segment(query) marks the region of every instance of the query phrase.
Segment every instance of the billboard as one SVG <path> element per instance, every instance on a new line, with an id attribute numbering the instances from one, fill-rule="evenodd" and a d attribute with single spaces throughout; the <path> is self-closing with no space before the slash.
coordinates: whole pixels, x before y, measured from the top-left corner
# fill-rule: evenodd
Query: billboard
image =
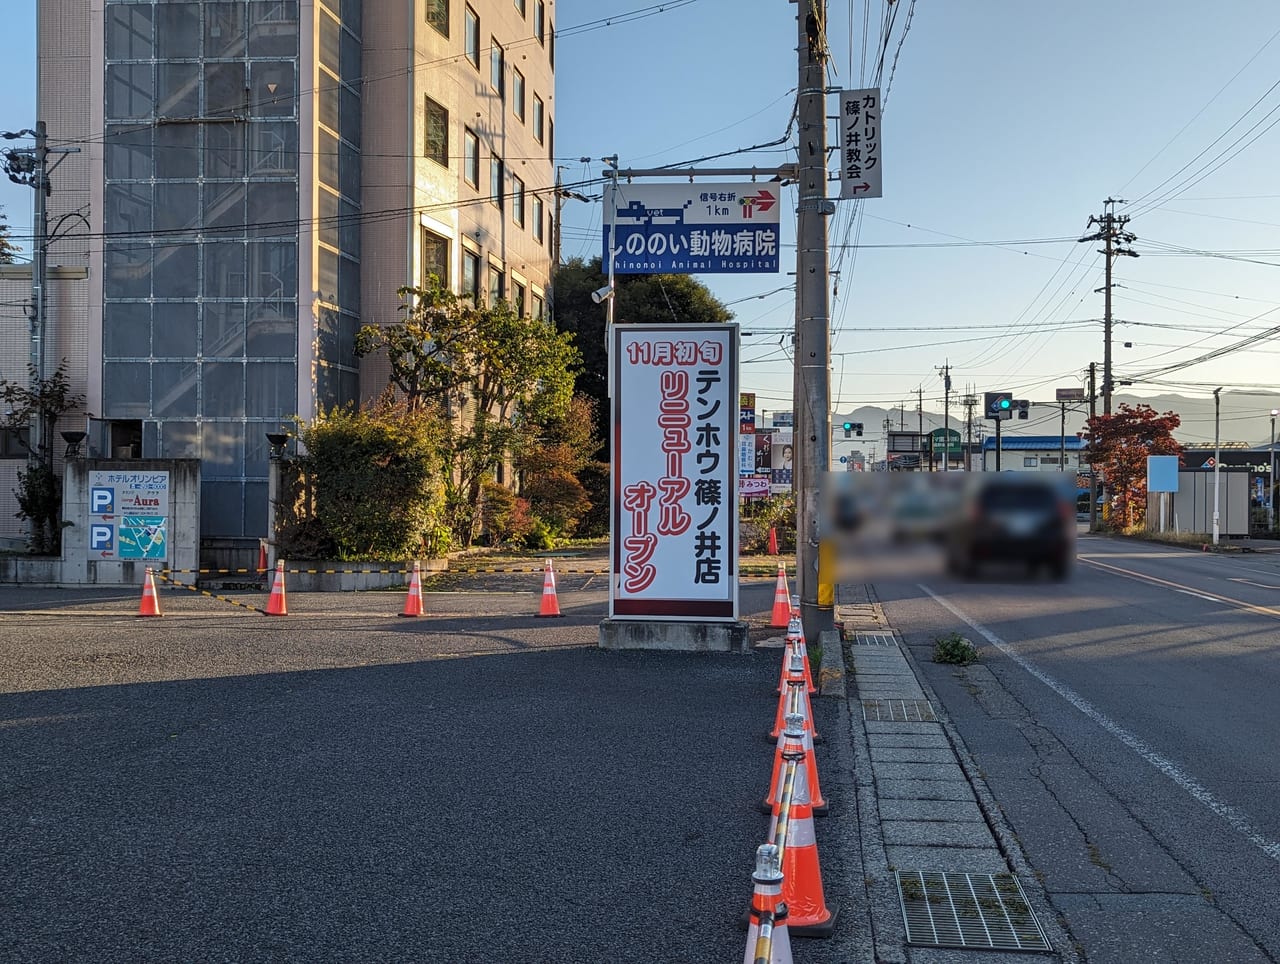
<path id="1" fill-rule="evenodd" d="M 879 88 L 840 91 L 840 142 L 837 155 L 840 161 L 841 197 L 856 199 L 882 196 L 881 129 L 881 93 Z"/>
<path id="2" fill-rule="evenodd" d="M 615 389 L 612 400 L 613 450 L 610 567 L 610 617 L 631 619 L 732 620 L 737 619 L 738 425 L 738 330 L 736 325 L 618 325 L 612 330 L 611 353 Z"/>
<path id="3" fill-rule="evenodd" d="M 88 546 L 90 559 L 165 561 L 168 557 L 169 475 L 167 471 L 140 471 L 89 471 L 89 493 Z"/>
<path id="4" fill-rule="evenodd" d="M 776 273 L 779 269 L 779 188 L 777 184 L 730 183 L 634 184 L 609 182 L 606 186 L 601 264 L 607 267 L 612 259 L 615 273 Z"/>

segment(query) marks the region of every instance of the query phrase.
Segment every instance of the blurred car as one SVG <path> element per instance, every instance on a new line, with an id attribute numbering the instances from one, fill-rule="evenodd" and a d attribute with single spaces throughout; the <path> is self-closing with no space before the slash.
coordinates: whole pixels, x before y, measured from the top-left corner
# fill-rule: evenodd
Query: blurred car
<path id="1" fill-rule="evenodd" d="M 1056 482 L 1032 474 L 1009 473 L 990 479 L 983 479 L 975 483 L 967 495 L 964 509 L 948 537 L 947 566 L 951 573 L 968 577 L 977 575 L 980 567 L 989 563 L 1020 564 L 1033 576 L 1038 567 L 1045 567 L 1052 578 L 1060 580 L 1068 577 L 1074 559 L 1075 509 L 1071 493 Z"/>

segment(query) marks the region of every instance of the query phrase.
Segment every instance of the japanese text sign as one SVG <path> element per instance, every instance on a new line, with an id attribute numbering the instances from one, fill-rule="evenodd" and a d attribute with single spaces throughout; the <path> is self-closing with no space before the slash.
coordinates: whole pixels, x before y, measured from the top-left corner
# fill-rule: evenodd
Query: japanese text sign
<path id="1" fill-rule="evenodd" d="M 89 472 L 89 558 L 105 559 L 165 561 L 168 557 L 169 475 L 166 471 L 126 471 L 111 470 Z"/>
<path id="2" fill-rule="evenodd" d="M 615 273 L 776 273 L 779 269 L 779 187 L 775 182 L 756 183 L 606 184 L 603 236 L 603 265 L 610 265 L 611 234 Z"/>
<path id="3" fill-rule="evenodd" d="M 738 426 L 738 326 L 716 325 L 615 325 L 610 356 L 614 368 L 611 544 L 610 616 L 639 619 L 733 620 L 737 618 Z"/>
<path id="4" fill-rule="evenodd" d="M 882 198 L 881 93 L 879 88 L 840 91 L 840 142 L 837 155 L 840 160 L 841 198 Z"/>

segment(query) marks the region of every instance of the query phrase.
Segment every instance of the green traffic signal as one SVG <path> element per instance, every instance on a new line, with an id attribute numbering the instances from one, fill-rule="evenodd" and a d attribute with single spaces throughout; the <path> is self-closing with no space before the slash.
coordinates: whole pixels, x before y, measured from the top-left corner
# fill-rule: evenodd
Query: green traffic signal
<path id="1" fill-rule="evenodd" d="M 1000 399 L 998 403 L 1001 410 L 1008 410 L 1011 406 L 1011 401 L 1008 397 L 1004 397 Z"/>
<path id="2" fill-rule="evenodd" d="M 843 429 L 847 432 L 853 430 L 853 423 L 848 421 L 843 423 Z"/>

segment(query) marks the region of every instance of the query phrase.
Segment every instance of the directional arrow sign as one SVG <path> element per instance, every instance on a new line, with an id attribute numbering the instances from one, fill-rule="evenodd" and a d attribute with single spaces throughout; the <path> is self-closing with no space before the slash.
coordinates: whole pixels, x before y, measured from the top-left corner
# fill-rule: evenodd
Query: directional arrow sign
<path id="1" fill-rule="evenodd" d="M 762 188 L 756 195 L 745 195 L 739 200 L 744 208 L 744 217 L 748 218 L 752 217 L 753 209 L 763 213 L 771 209 L 776 203 L 776 197 L 769 191 Z"/>

